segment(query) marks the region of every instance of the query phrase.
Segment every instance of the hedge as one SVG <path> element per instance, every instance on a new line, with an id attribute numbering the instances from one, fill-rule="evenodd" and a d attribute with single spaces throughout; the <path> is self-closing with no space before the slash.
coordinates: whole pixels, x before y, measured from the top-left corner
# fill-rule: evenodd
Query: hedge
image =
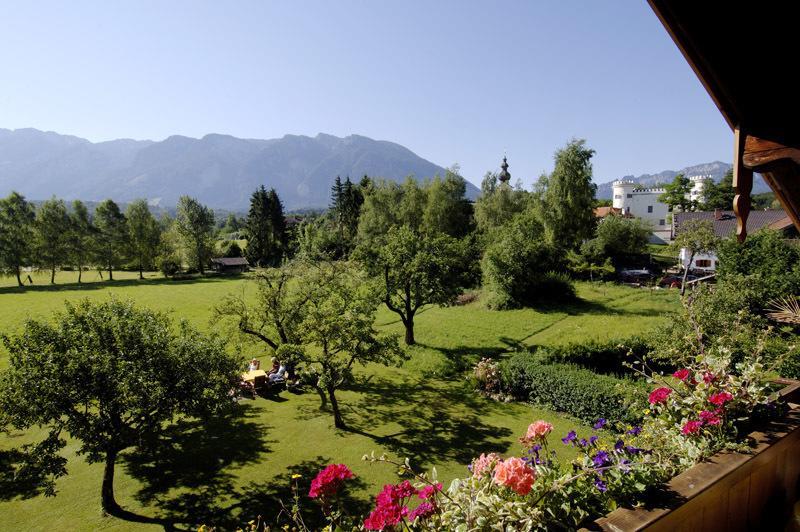
<path id="1" fill-rule="evenodd" d="M 559 411 L 568 413 L 584 421 L 592 423 L 599 418 L 634 423 L 641 419 L 641 411 L 646 403 L 647 389 L 644 381 L 636 382 L 632 380 L 597 374 L 589 370 L 571 364 L 549 363 L 537 354 L 521 352 L 512 356 L 501 364 L 500 371 L 504 391 L 519 400 L 528 401 Z"/>
<path id="2" fill-rule="evenodd" d="M 631 362 L 642 359 L 648 354 L 650 347 L 642 337 L 632 337 L 624 340 L 593 340 L 582 343 L 575 343 L 559 346 L 538 347 L 535 352 L 546 363 L 574 364 L 602 374 L 625 374 L 630 373 L 630 369 L 624 366 L 624 362 Z"/>

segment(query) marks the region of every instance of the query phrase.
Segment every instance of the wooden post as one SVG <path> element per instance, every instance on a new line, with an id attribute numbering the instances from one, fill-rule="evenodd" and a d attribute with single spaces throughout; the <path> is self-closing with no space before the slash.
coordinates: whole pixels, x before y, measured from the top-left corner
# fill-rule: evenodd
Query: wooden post
<path id="1" fill-rule="evenodd" d="M 737 218 L 737 228 L 736 233 L 738 241 L 742 244 L 745 240 L 747 235 L 747 221 L 751 208 L 751 194 L 753 182 L 753 170 L 745 166 L 743 159 L 745 149 L 746 133 L 742 131 L 741 127 L 737 126 L 735 130 L 734 145 L 735 143 L 733 174 L 733 187 L 736 193 L 733 202 L 733 208 Z"/>

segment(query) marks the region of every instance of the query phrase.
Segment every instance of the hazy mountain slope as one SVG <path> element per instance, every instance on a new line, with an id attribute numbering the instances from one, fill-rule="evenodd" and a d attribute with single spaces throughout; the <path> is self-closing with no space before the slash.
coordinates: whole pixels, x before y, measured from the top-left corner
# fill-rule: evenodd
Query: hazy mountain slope
<path id="1" fill-rule="evenodd" d="M 31 199 L 43 199 L 54 195 L 68 199 L 99 200 L 109 197 L 122 202 L 141 197 L 165 206 L 173 206 L 180 195 L 189 194 L 212 206 L 227 209 L 246 209 L 251 192 L 259 185 L 276 188 L 288 209 L 323 207 L 328 204 L 331 183 L 337 175 L 360 179 L 363 175 L 400 181 L 412 173 L 418 180 L 444 174 L 443 168 L 418 156 L 406 148 L 395 143 L 354 135 L 343 138 L 322 134 L 312 137 L 289 135 L 272 140 L 242 139 L 226 135 L 210 134 L 200 139 L 173 136 L 159 142 L 124 139 L 95 143 L 76 137 L 31 129 L 10 130 L 0 129 L 0 196 L 16 189 Z M 468 195 L 473 198 L 478 195 L 478 188 L 468 182 Z"/>

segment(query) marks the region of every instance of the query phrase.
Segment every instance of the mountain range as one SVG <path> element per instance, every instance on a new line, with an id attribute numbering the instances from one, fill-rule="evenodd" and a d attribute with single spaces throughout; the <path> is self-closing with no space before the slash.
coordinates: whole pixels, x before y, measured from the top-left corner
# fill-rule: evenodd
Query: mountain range
<path id="1" fill-rule="evenodd" d="M 731 164 L 717 161 L 686 167 L 680 170 L 665 170 L 655 174 L 643 174 L 638 176 L 628 175 L 620 177 L 619 179 L 638 183 L 646 187 L 669 183 L 680 173 L 688 177 L 700 175 L 709 176 L 714 182 L 718 183 L 727 172 L 733 168 Z M 613 195 L 612 185 L 614 181 L 598 184 L 596 195 L 597 199 L 612 199 Z M 753 194 L 757 194 L 770 191 L 769 187 L 763 180 L 759 174 L 756 174 L 753 185 Z"/>
<path id="2" fill-rule="evenodd" d="M 213 207 L 234 210 L 247 210 L 251 193 L 260 185 L 275 188 L 288 210 L 326 207 L 329 202 L 331 184 L 337 175 L 358 181 L 362 176 L 400 181 L 409 175 L 422 179 L 445 174 L 444 168 L 422 158 L 399 144 L 352 135 L 343 138 L 320 133 L 315 137 L 288 135 L 278 139 L 242 139 L 227 135 L 210 134 L 199 139 L 173 135 L 162 141 L 122 139 L 95 143 L 78 137 L 33 129 L 0 130 L 0 196 L 16 190 L 32 200 L 46 199 L 54 195 L 61 198 L 94 201 L 110 198 L 122 202 L 144 197 L 153 205 L 174 206 L 181 195 L 189 195 Z M 467 196 L 474 199 L 480 190 L 468 181 Z"/>

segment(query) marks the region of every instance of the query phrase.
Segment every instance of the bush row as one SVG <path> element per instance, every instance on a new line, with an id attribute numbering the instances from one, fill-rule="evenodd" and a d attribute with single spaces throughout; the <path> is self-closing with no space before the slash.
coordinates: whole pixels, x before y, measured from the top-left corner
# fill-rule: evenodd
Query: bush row
<path id="1" fill-rule="evenodd" d="M 583 343 L 574 343 L 558 346 L 538 347 L 535 352 L 546 363 L 574 364 L 598 373 L 609 374 L 625 374 L 630 372 L 629 368 L 625 367 L 624 363 L 643 359 L 648 354 L 650 347 L 642 337 L 632 337 L 625 340 L 593 340 Z"/>
<path id="2" fill-rule="evenodd" d="M 513 355 L 501 364 L 500 368 L 503 390 L 519 400 L 529 401 L 559 411 L 565 412 L 587 422 L 593 422 L 599 418 L 614 419 L 629 423 L 637 422 L 641 417 L 641 411 L 646 402 L 647 391 L 644 381 L 636 382 L 632 380 L 597 374 L 589 370 L 571 364 L 549 363 L 537 354 L 521 352 Z"/>

